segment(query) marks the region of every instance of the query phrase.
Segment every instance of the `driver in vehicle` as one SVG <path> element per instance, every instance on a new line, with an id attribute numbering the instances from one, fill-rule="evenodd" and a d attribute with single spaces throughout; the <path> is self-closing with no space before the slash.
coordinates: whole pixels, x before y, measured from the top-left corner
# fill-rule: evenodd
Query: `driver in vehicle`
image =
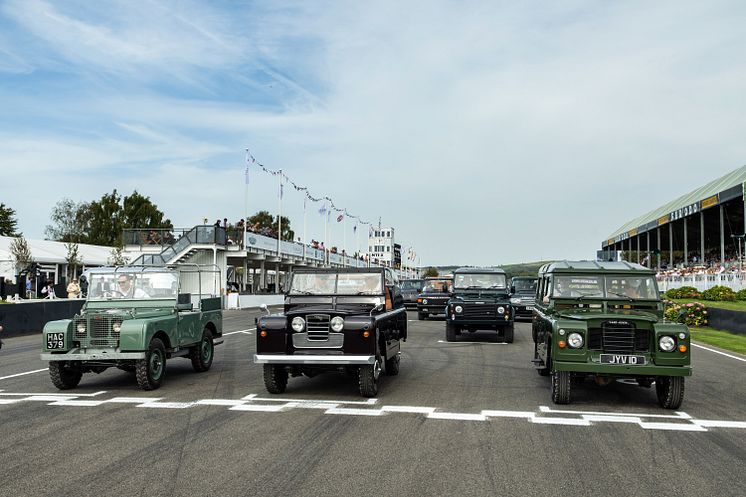
<path id="1" fill-rule="evenodd" d="M 117 279 L 118 288 L 116 293 L 116 297 L 126 299 L 133 298 L 137 299 L 142 298 L 150 298 L 148 294 L 139 288 L 135 288 L 133 283 L 134 279 L 134 275 L 120 274 Z"/>

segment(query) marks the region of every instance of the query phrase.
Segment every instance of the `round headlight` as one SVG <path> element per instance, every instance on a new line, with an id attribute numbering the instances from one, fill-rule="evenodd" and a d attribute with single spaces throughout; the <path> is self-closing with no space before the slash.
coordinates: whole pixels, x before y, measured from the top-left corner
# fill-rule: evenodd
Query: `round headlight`
<path id="1" fill-rule="evenodd" d="M 295 317 L 294 317 L 291 323 L 291 328 L 296 332 L 302 332 L 305 326 L 305 322 L 303 318 L 299 316 Z"/>
<path id="2" fill-rule="evenodd" d="M 463 307 L 459 305 L 455 307 L 455 312 L 458 313 L 462 313 L 463 311 Z"/>
<path id="3" fill-rule="evenodd" d="M 112 331 L 116 333 L 119 333 L 121 330 L 122 323 L 119 321 L 117 321 L 112 324 Z"/>
<path id="4" fill-rule="evenodd" d="M 682 332 L 680 334 L 679 332 L 679 337 L 681 340 L 685 340 L 686 338 L 686 334 Z"/>
<path id="5" fill-rule="evenodd" d="M 510 299 L 511 304 L 520 304 L 521 300 L 520 298 L 515 298 L 515 297 Z"/>
<path id="6" fill-rule="evenodd" d="M 583 337 L 581 334 L 577 333 L 570 333 L 568 336 L 567 341 L 568 345 L 572 348 L 578 348 L 582 347 L 583 343 Z"/>
<path id="7" fill-rule="evenodd" d="M 505 308 L 501 306 L 497 308 L 497 312 L 500 314 L 504 314 L 505 312 Z"/>
<path id="8" fill-rule="evenodd" d="M 337 316 L 331 319 L 331 329 L 335 332 L 339 332 L 343 329 L 344 325 L 344 320 L 341 316 Z"/>
<path id="9" fill-rule="evenodd" d="M 428 302 L 428 300 L 427 299 L 423 299 L 422 302 L 423 304 L 427 304 Z"/>
<path id="10" fill-rule="evenodd" d="M 564 329 L 559 329 L 558 333 L 559 333 L 560 336 L 564 336 L 566 333 Z"/>
<path id="11" fill-rule="evenodd" d="M 659 346 L 662 351 L 669 352 L 673 351 L 675 347 L 675 341 L 673 337 L 667 336 L 662 336 L 659 341 Z"/>
<path id="12" fill-rule="evenodd" d="M 77 326 L 77 331 L 80 333 L 85 333 L 86 329 L 86 326 L 84 322 L 80 322 Z"/>

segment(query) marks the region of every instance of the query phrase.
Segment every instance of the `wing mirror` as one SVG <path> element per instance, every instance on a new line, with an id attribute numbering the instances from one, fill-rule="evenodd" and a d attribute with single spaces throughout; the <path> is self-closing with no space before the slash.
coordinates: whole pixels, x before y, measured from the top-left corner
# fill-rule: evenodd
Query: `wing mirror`
<path id="1" fill-rule="evenodd" d="M 262 311 L 266 313 L 266 315 L 270 315 L 271 314 L 269 310 L 267 305 L 263 303 L 259 306 Z"/>

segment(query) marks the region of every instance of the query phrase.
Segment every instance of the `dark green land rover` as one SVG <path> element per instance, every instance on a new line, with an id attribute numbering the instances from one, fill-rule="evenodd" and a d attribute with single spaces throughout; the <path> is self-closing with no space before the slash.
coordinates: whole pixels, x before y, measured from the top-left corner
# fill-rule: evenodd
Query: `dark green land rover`
<path id="1" fill-rule="evenodd" d="M 690 363 L 690 333 L 685 325 L 663 321 L 663 308 L 653 271 L 640 265 L 621 262 L 561 261 L 545 265 L 540 269 L 532 327 L 535 349 L 533 362 L 542 376 L 551 376 L 551 396 L 554 403 L 565 404 L 570 402 L 572 380 L 593 376 L 599 385 L 607 384 L 618 378 L 632 379 L 645 388 L 655 384 L 659 406 L 668 409 L 679 409 L 684 397 L 684 377 L 692 374 Z"/>
<path id="2" fill-rule="evenodd" d="M 446 308 L 447 312 L 446 321 L 446 341 L 453 341 L 464 331 L 473 332 L 480 329 L 495 329 L 504 342 L 512 344 L 514 336 L 514 318 L 511 305 L 506 273 L 501 268 L 461 268 L 454 271 L 453 292 Z"/>

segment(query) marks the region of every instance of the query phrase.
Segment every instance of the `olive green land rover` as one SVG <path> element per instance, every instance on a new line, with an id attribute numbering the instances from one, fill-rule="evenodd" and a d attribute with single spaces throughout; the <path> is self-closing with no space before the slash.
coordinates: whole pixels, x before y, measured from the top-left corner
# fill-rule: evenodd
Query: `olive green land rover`
<path id="1" fill-rule="evenodd" d="M 535 346 L 533 363 L 541 376 L 551 376 L 551 395 L 553 403 L 566 404 L 570 403 L 572 381 L 591 376 L 602 386 L 616 379 L 633 379 L 643 388 L 655 384 L 659 406 L 668 409 L 679 409 L 684 397 L 684 378 L 692 374 L 690 350 L 690 334 L 686 325 L 664 321 L 662 304 L 653 271 L 640 265 L 623 262 L 560 261 L 544 265 L 539 271 L 536 298 L 532 324 L 532 334 Z"/>
<path id="2" fill-rule="evenodd" d="M 43 331 L 41 360 L 48 361 L 51 381 L 60 390 L 74 389 L 86 372 L 100 373 L 109 368 L 115 367 L 134 374 L 140 387 L 145 390 L 152 390 L 161 386 L 165 373 L 167 360 L 176 357 L 189 358 L 195 371 L 202 372 L 210 369 L 214 354 L 214 346 L 222 342 L 222 300 L 217 267 L 206 268 L 195 265 L 182 265 L 173 267 L 140 267 L 132 266 L 94 269 L 88 274 L 89 287 L 86 301 L 79 314 L 70 319 L 53 321 L 46 324 Z"/>

